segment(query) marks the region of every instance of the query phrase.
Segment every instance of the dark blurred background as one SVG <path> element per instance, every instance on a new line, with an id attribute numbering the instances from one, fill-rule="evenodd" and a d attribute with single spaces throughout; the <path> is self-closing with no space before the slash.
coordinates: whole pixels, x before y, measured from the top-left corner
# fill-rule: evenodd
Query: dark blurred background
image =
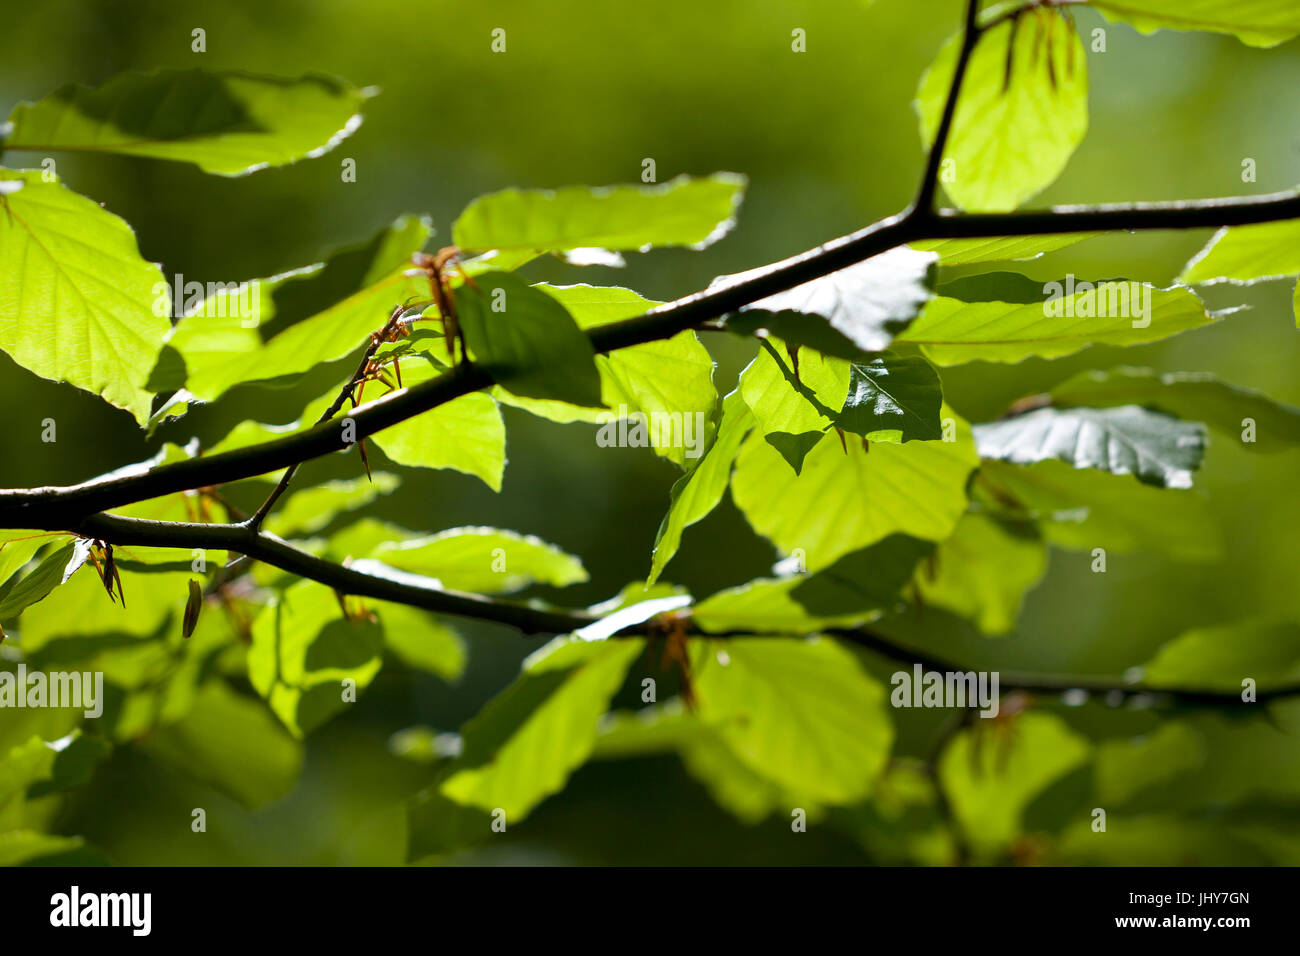
<path id="1" fill-rule="evenodd" d="M 957 0 L 820 0 L 494 3 L 189 0 L 3 3 L 0 109 L 73 81 L 96 84 L 123 70 L 195 66 L 291 75 L 320 71 L 379 88 L 357 133 L 325 157 L 235 180 L 206 176 L 190 165 L 105 156 L 55 155 L 61 179 L 134 225 L 144 256 L 191 280 L 234 282 L 315 262 L 335 246 L 361 241 L 403 212 L 431 213 L 442 240 L 469 199 L 500 188 L 637 182 L 644 157 L 656 160 L 659 179 L 728 169 L 749 175 L 749 190 L 734 233 L 705 252 L 669 251 L 631 257 L 626 270 L 531 267 L 530 277 L 624 285 L 667 300 L 705 286 L 712 277 L 780 258 L 898 210 L 914 192 L 922 157 L 911 100 L 920 74 L 961 18 Z M 386 753 L 387 735 L 415 722 L 451 731 L 508 681 L 533 642 L 492 628 L 465 625 L 472 659 L 458 686 L 386 670 L 355 709 L 311 738 L 303 781 L 286 800 L 252 815 L 124 750 L 105 767 L 69 824 L 122 863 L 398 862 L 400 823 L 389 808 L 429 773 Z M 1080 30 L 1106 27 L 1107 52 L 1090 54 L 1091 133 L 1042 203 L 1198 197 L 1270 191 L 1300 184 L 1300 45 L 1257 51 L 1226 37 L 1163 32 L 1148 38 L 1078 10 Z M 1230 622 L 1259 613 L 1300 614 L 1295 575 L 1300 506 L 1294 488 L 1297 454 L 1249 455 L 1221 437 L 1213 442 L 1199 486 L 1215 500 L 1228 548 L 1222 565 L 1188 566 L 1141 554 L 1113 562 L 1106 576 L 1089 574 L 1086 555 L 1054 552 L 1048 577 L 1029 597 L 1015 636 L 988 641 L 954 625 L 933 638 L 975 665 L 1117 674 L 1190 626 Z M 644 450 L 598 450 L 591 427 L 554 425 L 507 409 L 509 463 L 501 495 L 458 473 L 409 470 L 379 513 L 416 530 L 485 523 L 537 534 L 585 558 L 591 583 L 546 597 L 585 605 L 642 576 L 676 471 Z M 862 862 L 858 846 L 819 829 L 794 842 L 781 818 L 751 829 L 731 820 L 671 758 L 591 765 L 505 839 L 462 857 L 465 862 Z M 245 387 L 145 441 L 130 419 L 87 394 L 35 378 L 0 354 L 0 486 L 70 483 L 147 456 L 160 441 L 215 436 L 248 415 L 289 421 L 320 381 L 289 393 Z M 1205 370 L 1300 405 L 1300 347 L 1285 283 L 1211 290 L 1210 304 L 1252 306 L 1209 329 L 1142 349 L 1090 349 L 1067 360 L 945 369 L 947 399 L 975 421 L 1082 368 L 1136 363 L 1166 370 Z M 1034 278 L 1123 276 L 1167 285 L 1210 233 L 1153 233 L 1093 240 L 1017 267 Z M 666 577 L 702 596 L 767 572 L 774 555 L 728 501 L 687 536 Z M 223 807 L 210 839 L 177 845 L 157 827 L 161 809 L 196 805 Z M 752 348 L 713 338 L 719 391 L 729 391 Z M 311 463 L 303 483 L 356 472 L 353 458 Z M 48 416 L 60 421 L 57 445 L 22 440 Z M 490 52 L 490 31 L 507 29 L 507 53 Z M 42 155 L 7 154 L 6 165 L 39 166 Z M 190 52 L 192 29 L 206 29 L 207 53 Z M 1241 183 L 1244 157 L 1257 160 L 1258 182 Z M 790 52 L 793 28 L 807 31 L 807 53 Z M 342 159 L 356 159 L 357 182 L 340 181 Z"/>

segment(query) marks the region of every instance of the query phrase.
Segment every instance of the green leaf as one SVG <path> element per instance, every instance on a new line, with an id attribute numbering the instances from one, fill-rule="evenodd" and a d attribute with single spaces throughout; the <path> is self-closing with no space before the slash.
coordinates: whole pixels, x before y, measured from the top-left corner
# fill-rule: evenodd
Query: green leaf
<path id="1" fill-rule="evenodd" d="M 542 800 L 561 789 L 574 769 L 585 761 L 594 747 L 598 722 L 624 678 L 626 670 L 644 648 L 641 640 L 620 640 L 591 643 L 560 637 L 527 659 L 520 677 L 492 700 L 462 729 L 463 752 L 448 768 L 438 790 L 445 798 L 486 811 L 504 810 L 508 825 L 519 822 Z"/>
<path id="2" fill-rule="evenodd" d="M 297 782 L 303 762 L 303 745 L 284 732 L 260 701 L 235 693 L 221 680 L 206 682 L 188 714 L 180 721 L 160 728 L 148 738 L 145 747 L 151 755 L 230 796 L 246 808 L 253 809 L 284 797 Z"/>
<path id="3" fill-rule="evenodd" d="M 1151 733 L 1135 738 L 1107 741 L 1097 747 L 1095 755 L 1095 772 L 1099 802 L 1106 806 L 1116 806 L 1124 804 L 1149 787 L 1201 766 L 1207 756 L 1205 745 L 1200 736 L 1188 725 L 1169 721 L 1158 726 Z"/>
<path id="4" fill-rule="evenodd" d="M 862 609 L 863 601 L 857 601 L 846 612 L 837 607 L 825 615 L 813 614 L 792 596 L 797 589 L 808 584 L 810 579 L 800 576 L 779 578 L 757 579 L 740 586 L 719 591 L 698 603 L 691 611 L 692 621 L 703 631 L 710 633 L 751 632 L 757 634 L 787 634 L 803 636 L 831 627 L 856 625 L 873 616 L 873 608 Z M 814 591 L 814 598 L 821 597 Z"/>
<path id="5" fill-rule="evenodd" d="M 1036 585 L 1047 569 L 1047 549 L 1042 541 L 1022 527 L 1001 522 L 981 512 L 968 512 L 962 517 L 952 535 L 940 544 L 932 560 L 922 563 L 914 578 L 922 605 L 939 607 L 971 620 L 982 633 L 998 635 L 1010 632 L 1014 627 L 1025 593 Z"/>
<path id="6" fill-rule="evenodd" d="M 0 347 L 18 363 L 40 377 L 70 383 L 130 412 L 142 426 L 148 420 L 152 397 L 147 387 L 148 374 L 170 327 L 165 283 L 158 267 L 140 257 L 134 233 L 124 221 L 37 171 L 0 170 L 0 183 L 23 183 L 16 192 L 0 192 Z"/>
<path id="7" fill-rule="evenodd" d="M 332 77 L 314 74 L 294 79 L 229 72 L 219 73 L 195 69 L 119 74 L 97 88 L 69 84 L 39 102 L 17 106 L 9 118 L 13 126 L 5 148 L 26 151 L 98 151 L 193 162 L 206 172 L 232 176 L 324 154 L 357 129 L 361 122 L 360 107 L 372 91 L 359 89 Z"/>
<path id="8" fill-rule="evenodd" d="M 1075 233 L 1037 236 L 1018 236 L 987 238 L 927 240 L 908 243 L 915 250 L 935 252 L 939 255 L 939 265 L 944 267 L 1002 261 L 1027 261 L 1097 236 L 1102 233 Z"/>
<path id="9" fill-rule="evenodd" d="M 723 399 L 721 418 L 715 439 L 696 468 L 676 481 L 671 491 L 669 507 L 656 534 L 647 586 L 654 584 L 679 547 L 685 529 L 706 517 L 720 502 L 731 476 L 731 470 L 742 441 L 754 422 L 751 413 L 738 388 Z"/>
<path id="10" fill-rule="evenodd" d="M 1210 690 L 1243 691 L 1243 680 L 1250 678 L 1263 690 L 1300 684 L 1300 624 L 1290 621 L 1250 621 L 1229 625 L 1191 630 L 1165 644 L 1143 668 L 1145 682 L 1155 687 Z"/>
<path id="11" fill-rule="evenodd" d="M 77 730 L 55 741 L 46 741 L 37 736 L 10 750 L 0 768 L 0 807 L 5 807 L 10 801 L 39 798 L 55 792 L 76 788 L 88 782 L 96 766 L 109 752 L 109 745 L 99 737 L 88 736 Z"/>
<path id="12" fill-rule="evenodd" d="M 941 169 L 943 187 L 958 206 L 977 211 L 1009 211 L 1055 181 L 1082 140 L 1088 128 L 1086 53 L 1070 21 L 1054 10 L 1036 8 L 983 31 L 970 58 L 943 161 L 950 174 Z M 934 141 L 955 71 L 962 37 L 950 38 L 921 80 L 917 95 L 922 140 L 927 146 Z"/>
<path id="13" fill-rule="evenodd" d="M 515 394 L 531 398 L 556 399 L 583 406 L 600 406 L 601 382 L 595 365 L 592 344 L 560 302 L 511 273 L 491 272 L 479 276 L 474 285 L 464 285 L 455 293 L 464 339 L 475 361 L 500 384 Z"/>
<path id="14" fill-rule="evenodd" d="M 1062 285 L 1062 293 L 1071 286 L 1052 282 L 1044 287 L 1043 301 L 1028 303 L 1004 302 L 968 302 L 942 296 L 935 298 L 921 315 L 897 341 L 919 345 L 930 360 L 943 367 L 975 360 L 1015 363 L 1032 356 L 1051 359 L 1069 355 L 1091 345 L 1129 346 L 1150 342 L 1213 323 L 1220 316 L 1208 314 L 1199 298 L 1187 288 L 1158 289 L 1148 285 L 1120 281 L 1099 283 L 1094 290 L 1075 283 L 1073 295 L 1061 294 L 1052 299 L 1053 285 Z"/>
<path id="15" fill-rule="evenodd" d="M 311 581 L 300 581 L 282 592 L 275 603 L 263 610 L 252 623 L 252 645 L 248 653 L 248 674 L 253 687 L 268 701 L 273 711 L 297 738 L 316 728 L 346 706 L 345 690 L 365 688 L 380 669 L 384 627 L 373 619 L 349 620 L 343 618 L 337 595 L 329 588 Z"/>
<path id="16" fill-rule="evenodd" d="M 198 401 L 212 401 L 236 385 L 297 375 L 358 351 L 370 334 L 383 326 L 392 308 L 410 298 L 428 294 L 428 284 L 406 275 L 411 255 L 421 249 L 432 232 L 429 220 L 404 215 L 364 244 L 338 250 L 321 263 L 244 284 L 235 290 L 185 291 L 185 315 L 171 331 L 152 380 L 159 389 L 184 387 Z M 269 329 L 276 333 L 263 340 Z"/>
<path id="17" fill-rule="evenodd" d="M 678 698 L 659 706 L 648 706 L 639 711 L 614 713 L 602 725 L 594 756 L 600 759 L 623 758 L 676 750 L 685 769 L 702 784 L 716 802 L 742 822 L 751 825 L 759 823 L 779 808 L 805 805 L 802 796 L 796 797 L 743 762 L 720 737 L 715 730 L 684 709 Z"/>
<path id="18" fill-rule="evenodd" d="M 1090 5 L 1100 9 L 1109 20 L 1126 22 L 1142 33 L 1149 34 L 1161 29 L 1196 30 L 1232 34 L 1249 46 L 1270 47 L 1282 43 L 1300 33 L 1300 12 L 1290 0 L 1255 0 L 1249 3 L 1240 3 L 1229 0 L 1091 0 Z"/>
<path id="19" fill-rule="evenodd" d="M 19 580 L 0 597 L 0 621 L 7 620 L 22 614 L 26 608 L 43 600 L 56 588 L 67 581 L 89 558 L 88 543 L 80 540 L 64 545 L 46 556 L 26 576 Z"/>
<path id="20" fill-rule="evenodd" d="M 54 859 L 84 848 L 85 844 L 81 837 L 68 837 L 42 833 L 27 829 L 20 829 L 0 833 L 0 866 L 9 867 L 41 862 Z"/>
<path id="21" fill-rule="evenodd" d="M 1168 488 L 1191 488 L 1193 472 L 1200 467 L 1207 439 L 1204 427 L 1132 405 L 1104 409 L 1044 407 L 991 422 L 978 424 L 972 428 L 980 458 L 1024 465 L 1055 458 L 1078 468 L 1093 468 L 1119 475 L 1132 474 L 1145 483 Z"/>
<path id="22" fill-rule="evenodd" d="M 534 536 L 487 527 L 462 527 L 445 530 L 429 536 L 386 542 L 375 548 L 369 556 L 397 569 L 437 579 L 445 588 L 483 594 L 509 593 L 536 584 L 562 587 L 587 581 L 588 575 L 579 559 Z"/>
<path id="23" fill-rule="evenodd" d="M 1182 561 L 1216 561 L 1222 554 L 1222 532 L 1206 500 L 1191 490 L 1161 489 L 1142 484 L 1130 476 L 1113 475 L 1052 460 L 1025 467 L 994 461 L 982 462 L 975 485 L 975 497 L 997 513 L 1002 512 L 1012 519 L 1036 521 L 1046 541 L 1062 548 L 1089 552 L 1098 547 L 1117 552 L 1156 551 Z"/>
<path id="24" fill-rule="evenodd" d="M 407 666 L 428 672 L 450 682 L 458 679 L 463 673 L 466 662 L 466 650 L 463 640 L 457 632 L 431 614 L 418 608 L 386 602 L 377 602 L 376 609 L 384 626 L 385 645 Z"/>
<path id="25" fill-rule="evenodd" d="M 1005 849 L 1019 833 L 1023 811 L 1040 792 L 1088 759 L 1090 749 L 1088 742 L 1071 731 L 1061 719 L 1048 713 L 1028 713 L 1015 716 L 1013 726 L 999 730 L 991 721 L 977 720 L 975 726 L 956 735 L 939 760 L 939 776 L 955 815 L 973 849 L 984 858 Z"/>
<path id="26" fill-rule="evenodd" d="M 934 552 L 934 543 L 900 535 L 892 535 L 874 544 L 841 557 L 830 566 L 802 581 L 791 592 L 791 597 L 810 613 L 825 617 L 882 610 L 897 602 L 903 588 L 912 577 L 917 564 Z"/>
<path id="27" fill-rule="evenodd" d="M 880 444 L 864 449 L 860 443 L 824 441 L 810 452 L 799 476 L 782 464 L 779 454 L 758 435 L 751 436 L 740 452 L 732 485 L 733 499 L 757 532 L 769 538 L 785 554 L 800 552 L 809 571 L 829 567 L 836 559 L 899 532 L 933 542 L 947 538 L 966 507 L 965 481 L 977 460 L 968 427 L 945 408 L 944 416 L 954 418 L 954 441 L 915 441 L 904 444 Z"/>
<path id="28" fill-rule="evenodd" d="M 708 437 L 699 426 L 714 414 L 718 398 L 712 381 L 714 361 L 693 331 L 685 331 L 667 340 L 646 343 L 595 357 L 600 376 L 602 411 L 562 402 L 520 398 L 498 388 L 495 393 L 503 403 L 516 406 L 555 422 L 617 423 L 621 415 L 645 423 L 646 438 L 658 454 L 685 468 L 697 459 Z M 579 327 L 585 330 L 645 313 L 661 303 L 648 300 L 625 288 L 584 285 L 558 286 L 543 284 L 536 286 L 563 304 Z M 596 439 L 601 442 L 608 433 L 602 428 Z"/>
<path id="29" fill-rule="evenodd" d="M 377 433 L 371 439 L 392 462 L 407 466 L 439 469 L 448 468 L 481 478 L 494 491 L 500 491 L 505 465 L 505 430 L 500 408 L 488 394 L 477 392 L 462 396 Z M 404 383 L 409 387 L 436 376 L 437 370 L 431 363 L 417 359 L 403 367 Z"/>
<path id="30" fill-rule="evenodd" d="M 726 172 L 700 178 L 681 177 L 657 186 L 622 185 L 599 188 L 574 186 L 552 191 L 509 189 L 473 200 L 453 225 L 453 243 L 465 251 L 520 250 L 539 254 L 579 249 L 642 250 L 652 247 L 683 246 L 700 249 L 722 237 L 731 228 L 746 182 L 744 177 Z"/>
<path id="31" fill-rule="evenodd" d="M 876 359 L 852 364 L 847 396 L 842 411 L 835 421 L 838 427 L 874 442 L 938 441 L 942 436 L 940 413 L 943 399 L 939 376 L 930 363 L 920 356 L 902 356 L 886 353 Z"/>
<path id="32" fill-rule="evenodd" d="M 1235 284 L 1245 284 L 1300 275 L 1300 218 L 1285 221 L 1224 228 L 1219 230 L 1205 247 L 1186 266 L 1178 281 L 1188 284 L 1229 281 Z"/>
<path id="33" fill-rule="evenodd" d="M 740 760 L 758 774 L 792 790 L 831 804 L 848 804 L 868 795 L 888 759 L 893 737 L 884 688 L 862 670 L 853 654 L 827 639 L 740 638 L 721 642 L 703 641 L 704 657 L 693 668 L 700 720 L 713 727 Z"/>
<path id="34" fill-rule="evenodd" d="M 340 515 L 366 507 L 380 496 L 390 494 L 400 483 L 400 479 L 390 474 L 376 472 L 369 478 L 342 479 L 330 481 L 314 487 L 293 490 L 283 505 L 267 518 L 264 527 L 269 531 L 282 537 L 306 536 L 324 528 Z"/>
<path id="35" fill-rule="evenodd" d="M 51 537 L 45 533 L 27 530 L 0 530 L 0 588 L 35 556 L 36 552 L 51 541 Z"/>
<path id="36" fill-rule="evenodd" d="M 844 405 L 852 372 L 850 363 L 838 358 L 810 355 L 800 362 L 796 379 L 789 347 L 779 340 L 765 339 L 765 346 L 740 376 L 738 391 L 764 434 L 780 433 L 797 435 L 829 428 Z"/>
<path id="37" fill-rule="evenodd" d="M 842 358 L 855 359 L 863 352 L 877 352 L 887 348 L 894 336 L 907 328 L 933 294 L 938 255 L 901 246 L 785 291 L 755 301 L 727 320 L 728 328 L 747 335 L 762 327 L 796 347 L 805 346 Z M 709 286 L 712 291 L 748 281 L 771 271 L 774 267 L 766 266 L 743 273 L 719 277 Z"/>
<path id="38" fill-rule="evenodd" d="M 505 464 L 505 429 L 500 410 L 491 396 L 481 392 L 466 394 L 386 429 L 366 440 L 377 445 L 395 464 L 436 469 L 448 468 L 481 478 L 494 491 L 500 490 Z M 340 389 L 333 386 L 326 394 L 308 404 L 299 421 L 284 426 L 248 421 L 241 422 L 210 451 L 227 451 L 269 441 L 314 426 Z M 408 388 L 439 375 L 441 370 L 426 356 L 417 356 L 403 366 L 403 381 Z M 348 417 L 346 412 L 332 420 L 341 422 Z"/>
<path id="39" fill-rule="evenodd" d="M 1300 444 L 1300 408 L 1276 402 L 1257 391 L 1224 383 L 1208 373 L 1179 372 L 1162 374 L 1146 368 L 1119 367 L 1104 371 L 1083 371 L 1051 389 L 1049 395 L 1053 404 L 1060 407 L 1087 406 L 1139 405 L 1155 409 L 1185 420 L 1203 422 L 1239 440 L 1245 450 L 1269 453 L 1283 451 Z M 1254 441 L 1244 441 L 1243 434 L 1248 418 L 1254 425 Z"/>

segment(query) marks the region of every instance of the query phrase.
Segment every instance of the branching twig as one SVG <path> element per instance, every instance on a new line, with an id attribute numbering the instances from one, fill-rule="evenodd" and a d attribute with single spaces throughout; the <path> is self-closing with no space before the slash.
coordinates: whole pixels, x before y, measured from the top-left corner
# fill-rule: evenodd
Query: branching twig
<path id="1" fill-rule="evenodd" d="M 356 441 L 494 383 L 486 372 L 467 361 L 415 387 L 400 389 L 352 411 L 348 433 L 333 419 L 374 356 L 374 339 L 360 367 L 316 426 L 280 439 L 219 454 L 182 461 L 137 474 L 105 476 L 74 486 L 0 490 L 0 528 L 65 530 L 125 545 L 223 548 L 349 593 L 513 627 L 527 633 L 566 633 L 593 622 L 589 612 L 561 610 L 449 591 L 405 577 L 401 581 L 365 573 L 313 556 L 260 529 L 263 519 L 287 486 L 295 469 L 305 461 L 348 447 L 345 434 Z M 1300 218 L 1300 191 L 1221 199 L 1053 207 L 1045 210 L 984 214 L 932 208 L 943 154 L 951 130 L 961 83 L 982 28 L 977 21 L 977 2 L 969 0 L 961 51 L 915 203 L 903 212 L 758 271 L 662 305 L 638 317 L 592 329 L 587 333 L 596 352 L 604 353 L 664 339 L 715 320 L 763 298 L 825 276 L 900 245 L 914 241 L 1107 231 L 1209 228 Z M 250 478 L 288 468 L 258 512 L 241 524 L 198 524 L 148 521 L 104 514 L 108 510 L 163 495 Z M 1054 694 L 1075 688 L 1130 699 L 1139 695 L 1189 706 L 1221 706 L 1241 702 L 1236 692 L 1160 690 L 1108 678 L 1000 674 L 1003 689 Z M 828 633 L 896 661 L 944 671 L 968 669 L 912 650 L 869 628 Z M 1259 693 L 1260 701 L 1300 695 L 1298 686 Z M 652 626 L 643 624 L 623 634 L 650 634 Z M 1063 5 L 1071 0 L 1046 0 L 1035 5 Z"/>

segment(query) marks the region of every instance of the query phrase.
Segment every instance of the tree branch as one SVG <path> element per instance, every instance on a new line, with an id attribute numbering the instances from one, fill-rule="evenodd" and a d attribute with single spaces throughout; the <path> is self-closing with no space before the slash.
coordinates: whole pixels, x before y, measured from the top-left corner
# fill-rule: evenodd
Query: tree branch
<path id="1" fill-rule="evenodd" d="M 913 208 L 737 280 L 669 302 L 638 317 L 594 328 L 588 334 L 596 352 L 605 353 L 666 338 L 774 294 L 819 278 L 903 244 L 924 239 L 975 238 L 1120 230 L 1192 229 L 1260 223 L 1300 217 L 1300 191 L 1293 190 L 1254 197 L 1053 207 L 1048 210 L 985 214 Z M 270 442 L 166 465 L 146 472 L 124 475 L 115 473 L 71 486 L 0 490 L 0 528 L 69 528 L 91 514 L 171 493 L 255 477 L 348 447 L 340 423 L 351 419 L 357 441 L 494 382 L 483 369 L 466 362 L 432 380 L 387 394 L 345 416 Z"/>
<path id="2" fill-rule="evenodd" d="M 977 21 L 980 0 L 968 0 L 961 47 L 939 124 L 928 154 L 926 165 L 914 207 L 921 210 L 928 210 L 933 207 L 943 155 L 951 132 L 957 104 L 970 59 L 981 34 Z"/>
<path id="3" fill-rule="evenodd" d="M 407 573 L 391 578 L 363 572 L 312 555 L 270 533 L 242 524 L 210 524 L 171 522 L 97 514 L 82 521 L 75 533 L 125 546 L 160 547 L 195 547 L 234 551 L 296 575 L 328 586 L 342 593 L 408 605 L 443 614 L 504 625 L 526 633 L 570 633 L 598 621 L 600 617 L 584 610 L 557 609 L 532 602 L 511 601 L 444 589 L 435 580 Z M 1243 703 L 1237 691 L 1162 689 L 1105 677 L 1029 674 L 999 671 L 999 690 L 1054 694 L 1074 690 L 1107 695 L 1117 701 L 1143 697 L 1146 703 L 1194 707 L 1217 707 Z M 908 667 L 920 664 L 926 671 L 965 672 L 974 668 L 903 645 L 875 629 L 861 628 L 827 628 L 820 632 Z M 793 636 L 787 632 L 765 632 L 753 629 L 708 631 L 689 621 L 686 632 L 699 638 L 725 640 Z M 613 638 L 664 636 L 664 628 L 655 619 L 620 630 Z M 1300 695 L 1300 684 L 1258 692 L 1259 703 Z"/>
<path id="4" fill-rule="evenodd" d="M 431 580 L 407 574 L 394 579 L 361 572 L 312 555 L 259 528 L 302 462 L 348 447 L 342 425 L 350 420 L 356 441 L 494 383 L 488 373 L 466 361 L 425 384 L 398 390 L 358 408 L 343 419 L 333 420 L 378 347 L 373 338 L 360 367 L 316 426 L 271 442 L 146 470 L 121 470 L 72 486 L 0 490 L 0 528 L 68 531 L 122 545 L 204 547 L 233 551 L 347 593 L 513 627 L 527 633 L 568 633 L 595 621 L 591 614 L 444 590 Z M 903 244 L 913 241 L 1126 230 L 1186 229 L 1243 225 L 1300 217 L 1300 191 L 1237 198 L 1052 207 L 1046 210 L 985 214 L 933 208 L 943 153 L 950 136 L 962 83 L 980 32 L 977 0 L 968 0 L 962 43 L 949 92 L 914 204 L 900 213 L 760 270 L 654 308 L 641 316 L 592 329 L 587 333 L 596 352 L 605 353 L 666 338 L 719 318 L 766 297 L 825 276 Z M 262 507 L 240 524 L 202 524 L 150 521 L 102 513 L 110 509 L 168 494 L 250 478 L 288 468 Z M 1237 692 L 1164 690 L 1102 678 L 1000 673 L 1002 689 L 1046 693 L 1080 690 L 1125 699 L 1140 695 L 1185 706 L 1222 706 L 1241 702 Z M 859 628 L 827 631 L 832 636 L 901 663 L 945 672 L 970 669 L 908 648 L 874 630 Z M 656 636 L 658 624 L 652 620 L 614 636 Z M 1259 693 L 1260 701 L 1300 695 L 1300 685 Z M 690 634 L 720 639 L 764 634 L 706 633 L 690 623 Z M 1040 0 L 1031 6 L 1064 6 L 1074 0 Z"/>

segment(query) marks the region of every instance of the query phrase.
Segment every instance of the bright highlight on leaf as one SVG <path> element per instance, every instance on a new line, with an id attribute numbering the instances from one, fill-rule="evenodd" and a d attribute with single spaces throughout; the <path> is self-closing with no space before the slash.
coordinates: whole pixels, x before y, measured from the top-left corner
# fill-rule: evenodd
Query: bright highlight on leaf
<path id="1" fill-rule="evenodd" d="M 1080 468 L 1093 468 L 1121 475 L 1131 474 L 1149 484 L 1173 488 L 1191 488 L 1193 472 L 1200 466 L 1207 440 L 1204 427 L 1132 405 L 1106 409 L 1078 408 L 1067 409 L 1041 408 L 992 422 L 974 425 L 973 434 L 980 457 L 1026 465 L 1054 458 Z"/>

